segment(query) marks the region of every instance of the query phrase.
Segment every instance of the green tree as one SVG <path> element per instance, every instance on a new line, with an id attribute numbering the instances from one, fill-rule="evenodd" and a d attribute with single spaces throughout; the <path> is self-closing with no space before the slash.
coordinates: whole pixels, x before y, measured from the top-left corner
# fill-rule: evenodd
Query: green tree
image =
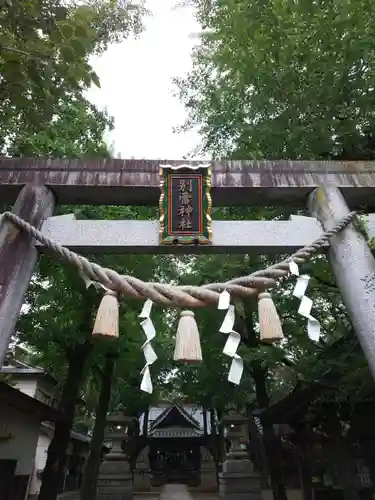
<path id="1" fill-rule="evenodd" d="M 14 157 L 20 156 L 29 157 L 47 156 L 57 158 L 71 158 L 84 156 L 93 157 L 110 157 L 108 147 L 104 140 L 105 133 L 113 129 L 113 119 L 104 111 L 100 111 L 92 104 L 81 96 L 67 94 L 57 105 L 52 123 L 46 128 L 42 127 L 34 131 L 29 131 L 23 128 L 23 122 L 17 122 L 8 132 L 8 142 L 7 153 Z"/>
<path id="2" fill-rule="evenodd" d="M 238 159 L 306 159 L 327 158 L 351 160 L 373 159 L 374 153 L 374 75 L 375 5 L 367 0 L 345 0 L 338 2 L 283 1 L 275 0 L 191 0 L 197 8 L 197 16 L 203 27 L 201 45 L 196 48 L 193 59 L 193 69 L 187 78 L 179 82 L 180 95 L 190 115 L 186 127 L 198 124 L 203 137 L 203 149 L 220 157 L 229 155 Z"/>
<path id="3" fill-rule="evenodd" d="M 1 150 L 7 149 L 8 130 L 20 123 L 27 133 L 39 132 L 42 125 L 52 121 L 61 103 L 61 99 L 65 100 L 66 95 L 79 95 L 92 84 L 100 85 L 98 77 L 89 63 L 89 56 L 94 53 L 100 53 L 111 43 L 120 41 L 133 33 L 138 34 L 142 27 L 141 22 L 142 8 L 134 9 L 125 1 L 99 0 L 66 3 L 59 0 L 29 0 L 20 2 L 3 1 L 0 16 L 1 33 L 0 38 L 0 70 L 1 74 L 0 99 L 1 118 L 0 122 Z"/>

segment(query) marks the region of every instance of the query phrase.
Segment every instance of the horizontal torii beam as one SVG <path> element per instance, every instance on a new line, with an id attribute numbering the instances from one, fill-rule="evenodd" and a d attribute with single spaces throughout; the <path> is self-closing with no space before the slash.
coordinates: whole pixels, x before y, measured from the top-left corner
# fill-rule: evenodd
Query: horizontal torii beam
<path id="1" fill-rule="evenodd" d="M 42 233 L 56 242 L 79 253 L 134 254 L 195 254 L 199 253 L 224 254 L 263 253 L 271 254 L 282 253 L 293 253 L 299 248 L 311 243 L 321 235 L 323 231 L 316 218 L 292 215 L 289 221 L 213 221 L 212 226 L 213 237 L 212 245 L 159 245 L 159 221 L 135 221 L 87 220 L 76 220 L 74 214 L 48 218 L 42 226 Z M 375 237 L 375 214 L 370 214 L 369 219 L 369 237 Z"/>
<path id="2" fill-rule="evenodd" d="M 0 162 L 0 201 L 4 203 L 14 202 L 22 186 L 28 183 L 48 186 L 55 192 L 58 204 L 101 204 L 124 205 L 157 205 L 160 196 L 159 179 L 159 164 L 179 165 L 186 164 L 196 165 L 202 162 L 156 160 L 82 159 L 78 160 L 58 159 L 17 159 L 1 157 Z M 262 206 L 289 205 L 304 207 L 308 196 L 316 187 L 329 184 L 339 187 L 351 208 L 366 207 L 370 210 L 375 210 L 375 162 L 342 162 L 286 161 L 212 161 L 212 194 L 214 206 L 258 205 Z"/>

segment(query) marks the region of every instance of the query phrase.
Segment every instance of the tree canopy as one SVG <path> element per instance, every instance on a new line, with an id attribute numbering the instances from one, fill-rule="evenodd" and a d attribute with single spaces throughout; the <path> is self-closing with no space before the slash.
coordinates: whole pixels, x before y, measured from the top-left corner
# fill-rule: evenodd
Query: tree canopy
<path id="1" fill-rule="evenodd" d="M 43 122 L 48 125 L 61 110 L 61 100 L 66 102 L 67 96 L 82 96 L 82 92 L 93 84 L 100 86 L 99 78 L 93 70 L 89 61 L 90 55 L 104 51 L 110 43 L 118 42 L 132 34 L 137 35 L 142 28 L 141 19 L 143 8 L 136 8 L 126 1 L 96 0 L 88 0 L 66 3 L 59 0 L 27 0 L 20 2 L 12 2 L 5 0 L 2 4 L 0 19 L 2 30 L 0 38 L 0 70 L 1 74 L 0 97 L 1 118 L 0 123 L 0 148 L 6 151 L 8 138 L 13 128 L 21 126 L 30 133 L 38 133 Z"/>
<path id="2" fill-rule="evenodd" d="M 374 72 L 373 68 L 375 31 L 374 26 L 375 5 L 367 0 L 344 0 L 339 2 L 323 1 L 265 0 L 191 0 L 197 9 L 197 16 L 203 28 L 201 43 L 195 50 L 192 70 L 187 78 L 179 81 L 180 95 L 189 113 L 189 120 L 185 126 L 198 125 L 202 135 L 202 149 L 217 156 L 231 156 L 238 159 L 314 159 L 319 158 L 372 160 L 374 147 Z"/>

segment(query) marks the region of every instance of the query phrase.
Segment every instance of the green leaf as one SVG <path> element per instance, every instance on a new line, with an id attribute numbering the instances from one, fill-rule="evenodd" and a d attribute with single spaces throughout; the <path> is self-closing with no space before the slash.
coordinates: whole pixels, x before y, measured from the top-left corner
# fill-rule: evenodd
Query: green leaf
<path id="1" fill-rule="evenodd" d="M 74 51 L 71 46 L 67 45 L 66 45 L 61 48 L 61 54 L 64 61 L 68 63 L 71 63 L 75 62 L 76 59 Z"/>
<path id="2" fill-rule="evenodd" d="M 27 68 L 27 74 L 31 81 L 36 84 L 40 85 L 40 84 L 42 81 L 42 77 L 40 71 L 36 66 L 30 65 Z"/>
<path id="3" fill-rule="evenodd" d="M 95 85 L 99 88 L 101 88 L 100 81 L 99 77 L 98 76 L 95 72 L 92 72 L 91 77 L 92 80 Z"/>
<path id="4" fill-rule="evenodd" d="M 15 85 L 23 85 L 25 81 L 26 77 L 22 70 L 22 66 L 18 64 L 9 64 L 5 66 L 4 71 L 4 76 L 7 80 L 11 80 L 14 86 Z"/>
<path id="5" fill-rule="evenodd" d="M 74 35 L 74 29 L 72 25 L 66 23 L 61 26 L 61 30 L 64 38 L 67 39 L 71 39 Z"/>
<path id="6" fill-rule="evenodd" d="M 87 38 L 88 36 L 88 32 L 85 26 L 79 24 L 79 25 L 76 26 L 74 32 L 75 37 L 80 38 Z"/>
<path id="7" fill-rule="evenodd" d="M 21 58 L 24 57 L 23 55 L 17 52 L 10 50 L 5 50 L 1 51 L 1 58 L 8 62 L 13 62 L 15 63 L 20 62 Z"/>
<path id="8" fill-rule="evenodd" d="M 59 28 L 56 28 L 56 29 L 52 31 L 50 36 L 51 40 L 57 44 L 61 44 L 61 43 L 63 39 L 63 35 Z"/>
<path id="9" fill-rule="evenodd" d="M 77 38 L 74 38 L 70 40 L 70 45 L 74 50 L 75 54 L 79 57 L 84 57 L 86 54 L 86 50 L 84 45 L 81 40 Z"/>

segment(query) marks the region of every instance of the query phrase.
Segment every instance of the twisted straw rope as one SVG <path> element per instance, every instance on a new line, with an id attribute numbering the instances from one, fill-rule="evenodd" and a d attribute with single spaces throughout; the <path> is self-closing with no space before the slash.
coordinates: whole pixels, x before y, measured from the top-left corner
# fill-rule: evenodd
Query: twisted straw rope
<path id="1" fill-rule="evenodd" d="M 244 298 L 252 296 L 266 289 L 275 287 L 280 279 L 289 275 L 289 262 L 294 261 L 298 264 L 306 263 L 315 253 L 329 242 L 330 238 L 336 235 L 348 225 L 356 217 L 356 212 L 351 212 L 345 217 L 332 229 L 323 233 L 321 237 L 310 245 L 304 247 L 286 259 L 261 271 L 257 271 L 247 276 L 233 279 L 225 283 L 214 283 L 201 286 L 174 286 L 166 284 L 148 282 L 126 275 L 121 275 L 111 269 L 102 267 L 58 244 L 45 236 L 37 229 L 16 215 L 10 212 L 6 212 L 2 215 L 15 225 L 29 234 L 43 245 L 57 254 L 78 268 L 80 272 L 86 275 L 89 279 L 100 283 L 109 289 L 124 295 L 143 300 L 149 298 L 156 303 L 166 306 L 184 307 L 195 308 L 218 303 L 220 291 L 226 290 L 234 296 Z"/>

